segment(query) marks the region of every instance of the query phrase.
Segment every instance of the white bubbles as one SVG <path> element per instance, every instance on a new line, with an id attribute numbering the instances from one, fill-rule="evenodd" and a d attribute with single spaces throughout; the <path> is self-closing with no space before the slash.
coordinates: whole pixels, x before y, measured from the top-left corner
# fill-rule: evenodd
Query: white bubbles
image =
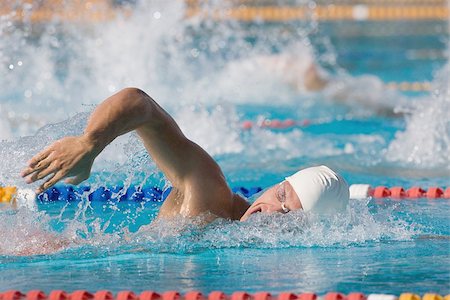
<path id="1" fill-rule="evenodd" d="M 14 65 L 12 64 L 11 64 L 7 67 L 11 70 L 15 69 L 14 68 Z"/>
<path id="2" fill-rule="evenodd" d="M 234 153 L 240 153 L 244 151 L 244 145 L 240 137 L 240 129 L 236 111 L 230 106 L 218 106 L 210 111 L 203 107 L 196 108 L 194 107 L 185 107 L 176 112 L 176 118 L 181 128 L 189 138 L 201 145 L 209 154 L 216 155 Z"/>
<path id="3" fill-rule="evenodd" d="M 63 237 L 49 231 L 49 222 L 50 218 L 43 213 L 32 211 L 25 209 L 10 210 L 2 211 L 0 206 L 0 226 L 3 228 L 14 228 L 14 230 L 2 230 L 0 233 L 1 240 L 0 247 L 0 255 L 24 255 L 47 254 L 62 250 L 69 246 L 70 242 Z"/>
<path id="4" fill-rule="evenodd" d="M 190 52 L 192 57 L 197 58 L 199 56 L 200 52 L 197 48 L 192 48 Z"/>
<path id="5" fill-rule="evenodd" d="M 440 92 L 432 95 L 418 102 L 410 109 L 411 113 L 407 118 L 406 130 L 397 132 L 395 139 L 389 145 L 385 154 L 386 159 L 390 161 L 406 164 L 421 168 L 432 168 L 441 167 L 450 170 L 450 117 L 449 113 L 450 109 L 450 92 L 448 83 L 449 77 L 450 66 L 448 63 L 440 72 L 436 78 L 434 84 L 434 89 Z"/>
<path id="6" fill-rule="evenodd" d="M 0 121 L 0 141 L 8 139 L 12 137 L 12 131 L 8 123 L 4 121 L 4 118 L 1 118 Z"/>
<path id="7" fill-rule="evenodd" d="M 22 94 L 26 97 L 24 98 L 31 98 L 33 96 L 33 92 L 30 90 L 24 90 L 26 91 Z"/>
<path id="8" fill-rule="evenodd" d="M 117 92 L 117 90 L 116 86 L 115 86 L 111 84 L 108 86 L 108 91 L 111 93 Z"/>
<path id="9" fill-rule="evenodd" d="M 162 15 L 161 12 L 157 11 L 153 13 L 153 18 L 158 20 L 159 19 L 160 19 Z"/>
<path id="10" fill-rule="evenodd" d="M 149 247 L 154 251 L 185 252 L 193 252 L 209 249 L 232 248 L 275 248 L 298 247 L 345 247 L 351 245 L 363 245 L 367 243 L 386 241 L 405 241 L 410 240 L 421 231 L 401 219 L 393 217 L 393 207 L 384 208 L 373 214 L 369 211 L 366 201 L 353 201 L 345 213 L 325 217 L 299 211 L 289 213 L 284 215 L 277 213 L 271 215 L 260 213 L 254 214 L 245 222 L 232 221 L 220 219 L 205 227 L 198 224 L 202 224 L 202 216 L 194 221 L 181 218 L 169 221 L 160 220 L 147 228 L 142 228 L 135 238 L 139 237 L 140 241 L 150 243 Z"/>

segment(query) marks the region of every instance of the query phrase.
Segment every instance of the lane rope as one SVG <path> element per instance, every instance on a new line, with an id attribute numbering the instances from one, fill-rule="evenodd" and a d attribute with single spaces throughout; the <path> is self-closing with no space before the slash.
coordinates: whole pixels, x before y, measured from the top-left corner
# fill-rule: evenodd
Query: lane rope
<path id="1" fill-rule="evenodd" d="M 162 202 L 169 194 L 172 188 L 162 189 L 158 187 L 123 186 L 103 187 L 93 188 L 89 186 L 55 186 L 38 195 L 29 189 L 19 189 L 15 187 L 0 187 L 0 203 L 21 202 L 19 203 L 31 204 L 37 201 L 41 202 L 62 201 L 79 201 L 86 198 L 90 201 L 97 201 L 101 202 L 110 201 L 141 201 Z M 406 199 L 410 200 L 422 198 L 433 199 L 450 199 L 450 188 L 435 187 L 424 188 L 417 186 L 406 188 L 399 186 L 394 186 L 389 188 L 385 186 L 379 186 L 373 187 L 368 184 L 352 184 L 350 187 L 350 199 L 366 199 L 370 197 L 375 198 Z M 238 186 L 232 188 L 232 191 L 248 198 L 264 190 L 264 187 L 248 187 Z"/>
<path id="2" fill-rule="evenodd" d="M 119 291 L 115 296 L 111 291 L 106 290 L 102 290 L 92 293 L 86 290 L 77 290 L 70 293 L 63 290 L 52 290 L 48 295 L 40 290 L 32 290 L 26 293 L 16 290 L 10 290 L 0 293 L 0 300 L 315 300 L 319 299 L 328 300 L 450 300 L 450 295 L 443 296 L 435 293 L 426 293 L 422 296 L 412 293 L 403 293 L 398 296 L 389 294 L 372 294 L 366 295 L 362 293 L 354 293 L 344 294 L 337 292 L 329 292 L 322 296 L 315 293 L 302 293 L 298 294 L 289 292 L 282 292 L 278 294 L 272 294 L 269 292 L 264 292 L 248 293 L 244 291 L 238 291 L 228 294 L 221 291 L 213 291 L 208 294 L 204 294 L 195 290 L 183 293 L 176 291 L 168 291 L 160 293 L 150 290 L 146 290 L 138 294 L 130 290 Z"/>
<path id="3" fill-rule="evenodd" d="M 301 6 L 261 6 L 255 5 L 247 6 L 241 5 L 227 9 L 204 9 L 197 4 L 187 5 L 185 15 L 188 18 L 194 17 L 209 18 L 216 20 L 234 20 L 248 22 L 259 20 L 273 22 L 304 20 L 332 21 L 347 20 L 361 21 L 412 20 L 416 21 L 429 20 L 441 20 L 446 21 L 450 15 L 448 6 L 443 3 L 410 3 L 406 6 L 402 3 L 374 3 L 369 4 L 363 3 L 355 5 L 345 3 L 333 5 L 320 4 L 313 7 Z M 79 22 L 100 22 L 111 21 L 122 15 L 129 16 L 133 13 L 129 8 L 117 8 L 104 1 L 90 1 L 85 4 L 63 7 L 58 3 L 52 3 L 33 9 L 10 7 L 0 8 L 0 16 L 6 16 L 12 21 L 29 21 L 35 23 L 54 21 Z"/>

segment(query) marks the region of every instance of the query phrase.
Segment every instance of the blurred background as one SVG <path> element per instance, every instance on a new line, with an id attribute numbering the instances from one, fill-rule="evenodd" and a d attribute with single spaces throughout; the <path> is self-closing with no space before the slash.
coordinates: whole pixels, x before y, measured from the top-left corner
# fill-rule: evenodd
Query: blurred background
<path id="1" fill-rule="evenodd" d="M 103 0 L 81 1 L 18 1 L 7 0 L 0 3 L 0 138 L 4 140 L 0 181 L 18 184 L 22 182 L 14 175 L 31 155 L 59 136 L 82 133 L 87 114 L 103 99 L 125 87 L 134 86 L 143 89 L 173 115 L 187 135 L 206 149 L 238 183 L 260 180 L 264 186 L 281 174 L 300 165 L 327 163 L 348 171 L 350 178 L 364 180 L 376 173 L 390 173 L 397 178 L 411 177 L 425 181 L 436 176 L 445 184 L 449 176 L 450 129 L 448 76 L 449 4 L 442 0 L 373 0 L 309 1 L 301 0 L 181 1 L 111 1 Z M 108 162 L 127 161 L 131 141 L 104 158 Z M 291 161 L 269 174 L 256 175 L 239 170 L 245 165 L 251 170 L 262 169 L 287 159 Z M 255 130 L 273 121 L 295 120 L 295 126 L 282 129 Z M 379 177 L 374 182 L 385 180 Z"/>
<path id="2" fill-rule="evenodd" d="M 223 95 L 211 95 L 211 89 L 204 86 L 208 74 L 224 68 L 230 63 L 247 57 L 292 51 L 296 44 L 308 45 L 295 48 L 299 57 L 305 61 L 305 54 L 333 74 L 344 71 L 354 76 L 370 73 L 380 78 L 389 88 L 409 93 L 429 92 L 433 73 L 445 64 L 447 57 L 449 4 L 443 0 L 373 0 L 307 1 L 301 0 L 277 1 L 273 0 L 209 1 L 192 0 L 160 1 L 112 1 L 102 0 L 80 1 L 47 0 L 37 1 L 4 0 L 0 5 L 0 88 L 1 138 L 31 134 L 42 125 L 63 120 L 79 111 L 82 105 L 97 103 L 104 97 L 127 85 L 137 85 L 156 97 L 161 94 L 163 103 L 177 97 L 177 102 L 201 102 L 233 101 L 226 96 L 237 97 L 229 91 L 237 86 L 233 84 L 209 78 L 208 86 L 228 88 Z M 258 99 L 260 104 L 271 100 Z"/>
<path id="3" fill-rule="evenodd" d="M 306 0 L 110 1 L 39 1 L 1 0 L 0 5 L 0 186 L 29 187 L 19 175 L 28 159 L 57 138 L 82 133 L 89 113 L 102 100 L 125 87 L 134 86 L 143 89 L 172 114 L 186 135 L 207 150 L 220 165 L 231 187 L 266 188 L 303 167 L 325 164 L 341 173 L 348 182 L 391 186 L 449 187 L 450 175 L 449 3 L 442 0 Z M 442 199 L 429 200 L 367 199 L 351 202 L 346 213 L 323 221 L 298 212 L 282 216 L 257 216 L 249 222 L 218 221 L 200 230 L 179 223 L 169 226 L 163 222 L 147 233 L 144 226 L 154 219 L 161 204 L 158 198 L 132 198 L 134 192 L 151 186 L 167 191 L 170 183 L 165 180 L 133 133 L 115 140 L 95 161 L 91 178 L 82 184 L 100 192 L 110 189 L 109 195 L 83 191 L 72 197 L 49 190 L 59 201 L 30 201 L 34 210 L 1 211 L 0 227 L 13 229 L 0 231 L 0 280 L 0 290 L 15 289 L 125 289 L 222 290 L 265 290 L 269 281 L 273 292 L 288 291 L 401 293 L 407 291 L 449 293 L 449 201 Z M 70 243 L 66 250 L 51 256 L 16 258 L 27 250 L 44 251 L 48 240 L 34 237 L 42 232 L 55 232 Z M 127 192 L 126 197 L 116 192 L 118 187 Z"/>

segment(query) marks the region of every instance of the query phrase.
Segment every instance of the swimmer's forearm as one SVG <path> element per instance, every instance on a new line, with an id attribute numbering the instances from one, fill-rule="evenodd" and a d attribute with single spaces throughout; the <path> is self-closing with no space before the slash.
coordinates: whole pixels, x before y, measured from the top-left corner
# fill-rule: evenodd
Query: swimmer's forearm
<path id="1" fill-rule="evenodd" d="M 127 88 L 106 99 L 96 108 L 89 119 L 88 123 L 84 132 L 84 135 L 93 146 L 95 152 L 100 152 L 117 137 L 138 128 L 144 124 L 151 122 L 157 122 L 154 111 L 157 109 L 157 104 L 146 94 L 140 90 L 135 88 Z"/>

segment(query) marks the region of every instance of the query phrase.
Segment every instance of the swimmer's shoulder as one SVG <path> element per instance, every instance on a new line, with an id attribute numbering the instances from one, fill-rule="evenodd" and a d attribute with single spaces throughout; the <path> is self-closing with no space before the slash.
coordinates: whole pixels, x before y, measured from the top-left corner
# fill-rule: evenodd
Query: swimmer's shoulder
<path id="1" fill-rule="evenodd" d="M 204 215 L 215 216 L 207 218 L 212 220 L 216 218 L 232 218 L 233 197 L 234 195 L 224 179 L 216 176 L 209 177 L 199 177 L 186 180 L 181 188 L 173 188 L 171 192 L 163 204 L 157 218 L 171 218 L 179 216 L 192 218 Z"/>

